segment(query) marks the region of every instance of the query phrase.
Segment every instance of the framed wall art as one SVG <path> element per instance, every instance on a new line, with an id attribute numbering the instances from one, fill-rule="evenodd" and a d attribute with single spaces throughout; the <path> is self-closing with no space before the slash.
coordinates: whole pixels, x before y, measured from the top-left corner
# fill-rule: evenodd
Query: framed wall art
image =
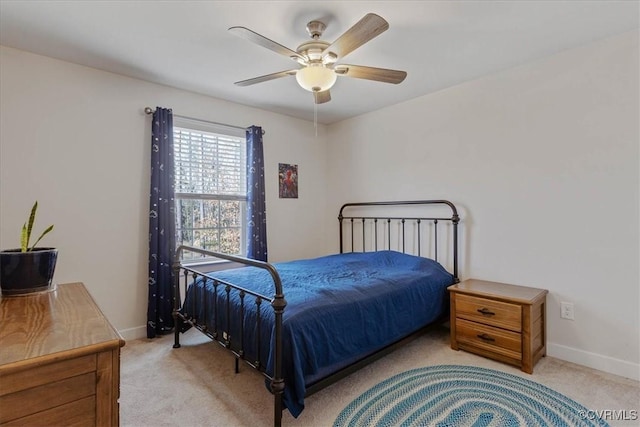
<path id="1" fill-rule="evenodd" d="M 298 165 L 279 163 L 279 198 L 298 198 Z"/>

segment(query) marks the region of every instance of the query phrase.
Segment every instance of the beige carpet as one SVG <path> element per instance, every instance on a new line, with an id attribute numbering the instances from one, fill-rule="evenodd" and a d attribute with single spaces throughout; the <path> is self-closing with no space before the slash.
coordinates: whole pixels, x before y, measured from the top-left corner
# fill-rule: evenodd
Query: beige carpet
<path id="1" fill-rule="evenodd" d="M 197 331 L 192 330 L 182 336 L 180 349 L 172 349 L 173 335 L 149 340 L 129 341 L 122 350 L 121 373 L 120 421 L 122 426 L 271 426 L 273 418 L 273 399 L 265 387 L 261 375 L 241 364 L 241 374 L 234 374 L 234 359 L 229 353 Z M 404 347 L 333 385 L 307 398 L 305 409 L 297 420 L 285 411 L 282 425 L 302 427 L 330 426 L 343 408 L 353 399 L 377 383 L 391 376 L 413 368 L 442 364 L 474 365 L 516 374 L 545 385 L 572 398 L 588 408 L 595 410 L 640 411 L 640 383 L 549 357 L 543 358 L 535 367 L 533 376 L 523 373 L 516 368 L 468 353 L 450 350 L 448 330 L 441 328 L 430 332 Z M 640 421 L 608 421 L 613 426 L 639 426 Z"/>

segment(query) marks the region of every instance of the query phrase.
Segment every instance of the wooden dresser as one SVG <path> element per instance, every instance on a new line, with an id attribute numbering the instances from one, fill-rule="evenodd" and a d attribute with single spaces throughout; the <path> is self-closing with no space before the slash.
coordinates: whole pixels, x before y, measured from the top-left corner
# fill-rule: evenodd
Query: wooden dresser
<path id="1" fill-rule="evenodd" d="M 451 294 L 450 302 L 451 330 L 451 347 L 455 350 L 461 349 L 518 366 L 525 372 L 533 374 L 533 366 L 546 352 L 546 300 L 547 290 L 472 279 L 448 287 Z"/>
<path id="2" fill-rule="evenodd" d="M 0 426 L 115 426 L 119 425 L 120 348 L 124 345 L 124 341 L 104 316 L 87 291 L 82 283 L 61 284 L 53 291 L 17 297 L 0 297 Z"/>

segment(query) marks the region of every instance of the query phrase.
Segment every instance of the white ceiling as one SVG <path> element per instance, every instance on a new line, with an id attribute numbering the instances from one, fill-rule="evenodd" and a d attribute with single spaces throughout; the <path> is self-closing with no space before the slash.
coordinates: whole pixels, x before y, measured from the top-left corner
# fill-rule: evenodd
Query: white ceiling
<path id="1" fill-rule="evenodd" d="M 639 28 L 639 1 L 619 1 L 236 1 L 19 1 L 0 0 L 0 44 L 76 63 L 313 121 L 314 107 L 312 95 L 299 87 L 292 76 L 247 87 L 236 87 L 233 82 L 296 67 L 292 60 L 229 33 L 230 26 L 245 26 L 293 50 L 308 38 L 305 27 L 309 20 L 322 20 L 328 25 L 322 39 L 332 42 L 367 13 L 378 13 L 390 23 L 389 29 L 339 62 L 408 71 L 408 77 L 400 86 L 340 76 L 331 92 L 333 101 L 318 106 L 318 122 L 328 124 L 410 99 L 606 37 Z"/>

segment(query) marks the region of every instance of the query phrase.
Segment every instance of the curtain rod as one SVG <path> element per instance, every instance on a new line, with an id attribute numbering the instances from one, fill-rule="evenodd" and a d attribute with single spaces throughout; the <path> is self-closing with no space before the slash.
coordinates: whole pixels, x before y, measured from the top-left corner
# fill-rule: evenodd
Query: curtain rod
<path id="1" fill-rule="evenodd" d="M 246 130 L 248 128 L 238 126 L 221 123 L 206 120 L 185 116 L 174 114 L 172 114 L 176 117 L 185 119 L 190 120 L 192 120 L 204 122 L 216 125 L 225 126 L 238 129 Z M 145 107 L 144 110 L 145 114 L 149 115 L 154 113 L 155 111 L 154 109 L 149 107 Z M 266 133 L 263 129 L 262 131 L 262 136 Z"/>

